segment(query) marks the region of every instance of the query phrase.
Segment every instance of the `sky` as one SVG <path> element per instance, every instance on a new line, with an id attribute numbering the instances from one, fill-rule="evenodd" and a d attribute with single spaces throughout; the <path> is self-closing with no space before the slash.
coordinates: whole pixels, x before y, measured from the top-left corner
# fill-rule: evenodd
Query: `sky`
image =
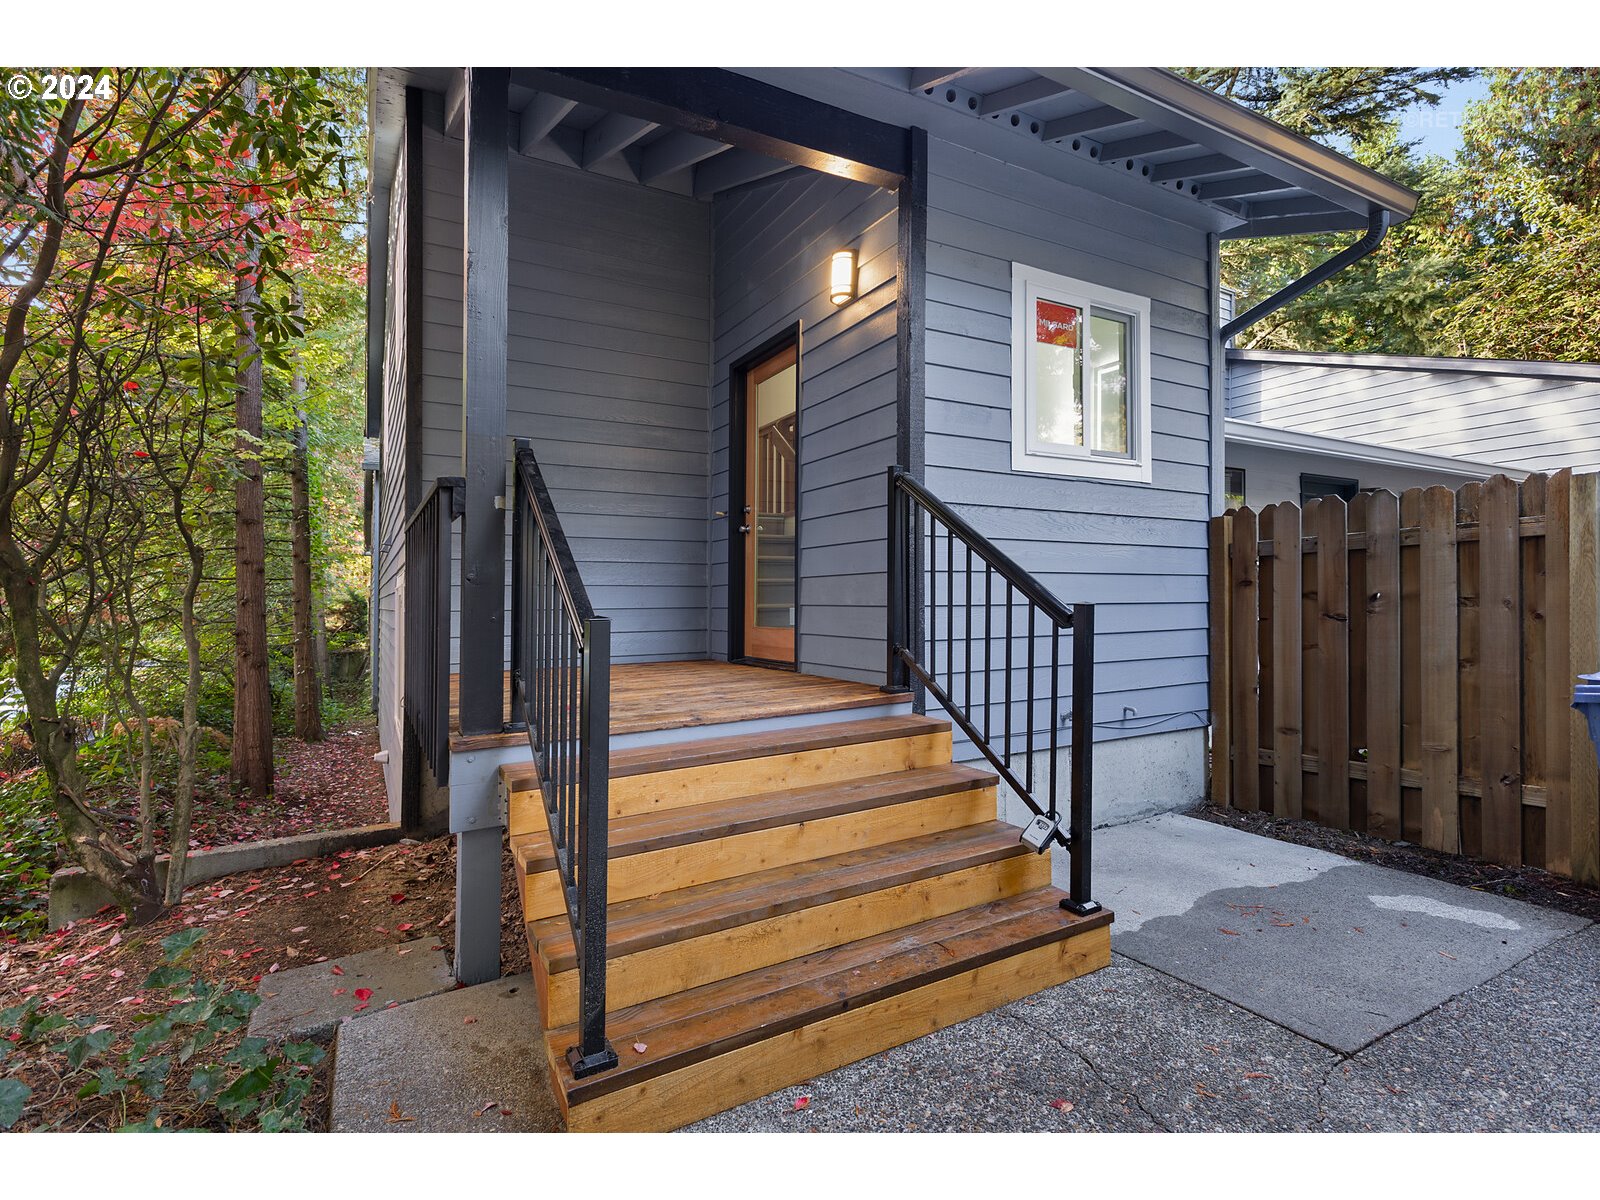
<path id="1" fill-rule="evenodd" d="M 1439 104 L 1433 107 L 1418 105 L 1402 114 L 1400 135 L 1404 141 L 1418 141 L 1417 152 L 1422 155 L 1436 155 L 1451 158 L 1461 146 L 1460 127 L 1467 105 L 1486 96 L 1488 91 L 1487 83 L 1481 75 L 1447 87 Z"/>

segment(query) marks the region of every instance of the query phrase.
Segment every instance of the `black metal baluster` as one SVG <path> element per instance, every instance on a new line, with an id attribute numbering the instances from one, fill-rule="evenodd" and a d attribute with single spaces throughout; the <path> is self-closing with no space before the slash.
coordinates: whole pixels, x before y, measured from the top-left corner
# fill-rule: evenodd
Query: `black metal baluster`
<path id="1" fill-rule="evenodd" d="M 990 681 L 992 662 L 992 569 L 986 559 L 984 570 L 984 644 L 982 660 L 983 694 L 983 733 L 985 742 L 989 742 L 991 734 L 990 705 Z"/>
<path id="2" fill-rule="evenodd" d="M 1035 793 L 1034 778 L 1034 699 L 1035 647 L 1034 630 L 1036 622 L 1034 604 L 1030 601 L 1027 611 L 1028 615 L 1025 636 L 1027 648 L 1027 674 L 1026 741 L 1027 792 L 1031 798 Z"/>
<path id="3" fill-rule="evenodd" d="M 1013 643 L 1012 595 L 1013 589 L 1009 579 L 1006 584 L 1005 599 L 1005 670 L 1002 694 L 1004 706 L 1005 761 L 1008 767 L 1014 756 L 1014 746 L 1012 734 L 1012 710 L 1015 702 L 1012 695 L 1013 672 L 1012 667 Z"/>
<path id="4" fill-rule="evenodd" d="M 973 553 L 970 544 L 966 546 L 966 568 L 964 588 L 965 646 L 965 668 L 963 694 L 964 708 L 970 720 L 973 711 L 972 688 L 972 648 L 973 642 L 972 615 Z"/>
<path id="5" fill-rule="evenodd" d="M 1058 819 L 1057 780 L 1057 759 L 1059 716 L 1058 712 L 1059 690 L 1059 662 L 1060 628 L 1052 619 L 1051 626 L 1050 740 L 1048 816 L 1053 820 Z"/>

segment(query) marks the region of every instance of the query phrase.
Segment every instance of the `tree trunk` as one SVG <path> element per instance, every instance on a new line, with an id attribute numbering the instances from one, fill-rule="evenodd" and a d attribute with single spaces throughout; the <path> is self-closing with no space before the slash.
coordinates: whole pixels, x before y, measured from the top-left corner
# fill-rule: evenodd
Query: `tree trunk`
<path id="1" fill-rule="evenodd" d="M 173 810 L 169 827 L 169 863 L 165 886 L 165 902 L 169 907 L 180 903 L 186 886 L 187 859 L 194 801 L 199 733 L 198 703 L 202 674 L 201 651 L 196 612 L 196 600 L 204 575 L 204 550 L 198 543 L 188 523 L 180 493 L 173 496 L 173 510 L 177 529 L 187 551 L 189 569 L 181 607 L 180 626 L 185 649 L 186 667 L 179 754 L 180 763 Z"/>
<path id="2" fill-rule="evenodd" d="M 79 771 L 70 724 L 60 716 L 54 681 L 44 668 L 40 648 L 40 589 L 13 544 L 0 544 L 0 589 L 4 595 L 14 637 L 16 681 L 26 703 L 34 746 L 49 781 L 62 836 L 85 871 L 100 883 L 136 924 L 152 920 L 161 913 L 160 899 L 151 863 L 138 861 L 103 828 L 87 807 L 83 777 Z"/>
<path id="3" fill-rule="evenodd" d="M 236 592 L 233 731 L 231 771 L 232 779 L 253 797 L 263 798 L 271 794 L 273 779 L 273 735 L 267 639 L 264 516 L 261 458 L 263 431 L 263 376 L 253 312 L 258 297 L 255 280 L 260 251 L 252 246 L 244 254 L 247 265 L 235 288 L 241 323 L 237 344 L 239 366 L 235 424 L 240 467 L 235 487 L 235 588 Z M 247 111 L 255 111 L 256 84 L 248 75 L 241 85 Z"/>
<path id="4" fill-rule="evenodd" d="M 295 735 L 308 742 L 320 741 L 324 737 L 320 708 L 320 692 L 313 613 L 312 544 L 309 484 L 308 419 L 302 406 L 306 387 L 301 357 L 296 352 L 292 378 L 296 423 L 291 458 L 292 501 L 291 505 Z M 296 309 L 303 311 L 298 286 L 295 290 Z"/>

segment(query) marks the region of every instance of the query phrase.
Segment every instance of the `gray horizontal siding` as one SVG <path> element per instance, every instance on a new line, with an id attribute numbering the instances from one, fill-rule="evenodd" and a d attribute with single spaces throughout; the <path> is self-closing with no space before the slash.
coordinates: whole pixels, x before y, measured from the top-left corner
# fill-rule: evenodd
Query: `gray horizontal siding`
<path id="1" fill-rule="evenodd" d="M 510 436 L 530 437 L 592 601 L 613 620 L 613 656 L 620 662 L 704 657 L 707 641 L 708 380 L 710 375 L 711 229 L 709 205 L 512 154 L 510 170 L 509 287 L 507 427 Z M 461 142 L 429 132 L 424 296 L 423 478 L 459 473 L 461 426 Z"/>
<path id="2" fill-rule="evenodd" d="M 1534 471 L 1600 468 L 1600 382 L 1526 375 L 1484 374 L 1442 368 L 1435 370 L 1273 362 L 1230 361 L 1228 369 L 1228 415 L 1275 427 Z"/>
<path id="3" fill-rule="evenodd" d="M 894 194 L 830 176 L 808 174 L 720 198 L 715 205 L 714 365 L 712 387 L 711 489 L 716 509 L 729 511 L 728 402 L 731 364 L 797 320 L 802 327 L 800 437 L 800 560 L 797 653 L 801 670 L 871 682 L 882 681 L 884 621 L 884 471 L 895 455 L 897 210 Z M 713 519 L 710 530 L 712 649 L 719 657 L 728 654 L 728 561 L 725 522 Z M 858 251 L 859 299 L 840 309 L 828 301 L 828 269 L 832 252 L 848 247 Z"/>
<path id="4" fill-rule="evenodd" d="M 1100 739 L 1204 725 L 1207 702 L 1207 520 L 1209 515 L 1211 306 L 1206 240 L 1200 232 L 936 140 L 930 145 L 926 445 L 928 486 L 1068 603 L 1087 601 L 1098 605 L 1096 720 Z M 1151 298 L 1153 484 L 1143 487 L 1011 471 L 1011 264 L 1021 263 Z M 981 712 L 985 650 L 1001 665 L 1005 648 L 998 620 L 987 638 L 976 628 L 970 686 L 962 644 L 968 618 L 960 585 L 953 598 L 934 594 L 932 633 L 943 638 L 953 616 L 957 657 L 950 675 L 957 700 L 970 696 Z M 1042 699 L 1034 711 L 1036 745 L 1041 745 L 1051 717 Z M 1018 747 L 1026 724 L 1019 704 L 1011 713 Z M 1070 636 L 1062 642 L 1062 683 L 1069 681 Z M 1036 664 L 1036 692 L 1044 693 L 1048 658 Z M 1014 669 L 1025 654 L 1019 628 L 1013 651 Z M 1001 711 L 996 698 L 991 733 L 1000 729 Z M 975 601 L 982 589 L 981 568 L 974 586 Z M 959 757 L 976 754 L 962 741 Z"/>

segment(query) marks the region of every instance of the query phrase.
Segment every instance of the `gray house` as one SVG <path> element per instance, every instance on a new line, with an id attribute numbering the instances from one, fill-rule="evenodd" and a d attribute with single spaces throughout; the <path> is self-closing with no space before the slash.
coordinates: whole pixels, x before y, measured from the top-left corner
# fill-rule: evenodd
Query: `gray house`
<path id="1" fill-rule="evenodd" d="M 1349 229 L 1371 244 L 1416 202 L 1406 189 L 1161 70 L 1057 68 L 704 69 L 415 69 L 373 71 L 369 430 L 381 445 L 375 499 L 375 658 L 386 775 L 397 818 L 458 836 L 456 972 L 468 982 L 497 975 L 502 848 L 509 837 L 555 1086 L 571 1129 L 670 1128 L 1106 964 L 1110 915 L 1094 896 L 1090 849 L 1094 826 L 1192 803 L 1203 791 L 1207 713 L 1207 521 L 1223 499 L 1224 346 L 1215 325 L 1219 239 Z"/>
<path id="2" fill-rule="evenodd" d="M 1398 493 L 1408 488 L 1440 484 L 1453 488 L 1500 472 L 1519 479 L 1530 472 L 1600 469 L 1600 364 L 1360 354 L 1228 350 L 1227 354 L 1226 491 L 1229 498 L 1254 506 L 1380 487 Z"/>

